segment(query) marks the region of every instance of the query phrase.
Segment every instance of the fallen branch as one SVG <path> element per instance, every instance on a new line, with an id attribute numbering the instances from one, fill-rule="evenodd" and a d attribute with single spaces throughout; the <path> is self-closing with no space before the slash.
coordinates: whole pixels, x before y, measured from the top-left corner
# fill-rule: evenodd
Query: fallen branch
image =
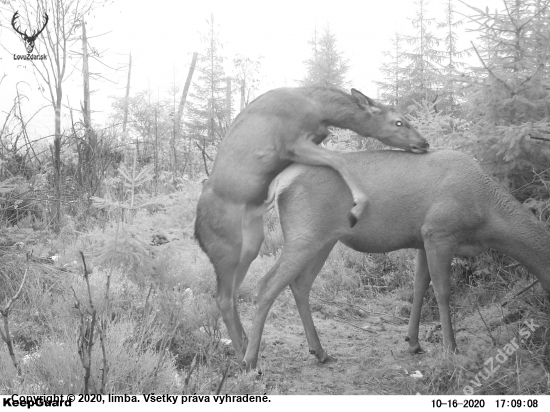
<path id="1" fill-rule="evenodd" d="M 531 134 L 529 134 L 529 137 L 532 139 L 537 140 L 546 141 L 550 142 L 550 138 L 546 138 L 542 137 L 534 136 Z"/>
<path id="2" fill-rule="evenodd" d="M 332 316 L 340 320 L 340 321 L 349 325 L 364 332 L 376 333 L 377 332 L 367 329 L 363 329 L 365 328 L 356 325 L 348 321 L 342 317 L 338 315 L 334 314 L 330 315 Z"/>
<path id="3" fill-rule="evenodd" d="M 508 300 L 500 305 L 502 306 L 500 307 L 504 307 L 506 306 L 516 298 L 531 288 L 539 282 L 539 280 L 537 279 L 529 285 L 521 290 L 515 294 Z"/>
<path id="4" fill-rule="evenodd" d="M 368 315 L 376 315 L 387 316 L 395 318 L 401 321 L 408 321 L 408 319 L 401 317 L 395 315 L 390 313 L 385 312 L 371 311 L 368 310 L 359 305 L 354 304 L 347 302 L 339 302 L 331 300 L 327 300 L 319 297 L 315 293 L 311 292 L 309 296 L 322 302 L 333 305 L 343 304 L 352 307 L 354 307 L 364 312 Z"/>
<path id="5" fill-rule="evenodd" d="M 227 365 L 223 374 L 220 382 L 216 391 L 216 395 L 220 395 L 218 394 L 220 393 L 227 376 L 230 366 L 230 362 L 227 362 Z"/>

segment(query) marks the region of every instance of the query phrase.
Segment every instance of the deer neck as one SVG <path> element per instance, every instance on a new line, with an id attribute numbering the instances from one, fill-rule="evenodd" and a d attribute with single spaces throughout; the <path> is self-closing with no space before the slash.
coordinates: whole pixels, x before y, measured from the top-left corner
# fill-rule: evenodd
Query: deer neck
<path id="1" fill-rule="evenodd" d="M 318 105 L 321 111 L 321 117 L 325 125 L 354 130 L 354 123 L 355 115 L 359 108 L 351 96 L 341 91 L 327 88 L 313 88 L 309 90 L 310 96 Z"/>
<path id="2" fill-rule="evenodd" d="M 523 209 L 519 210 L 519 205 L 517 209 L 505 219 L 499 219 L 499 233 L 496 242 L 498 246 L 494 248 L 501 251 L 515 259 L 521 264 L 530 272 L 536 276 L 545 290 L 550 294 L 550 232 L 527 211 Z"/>

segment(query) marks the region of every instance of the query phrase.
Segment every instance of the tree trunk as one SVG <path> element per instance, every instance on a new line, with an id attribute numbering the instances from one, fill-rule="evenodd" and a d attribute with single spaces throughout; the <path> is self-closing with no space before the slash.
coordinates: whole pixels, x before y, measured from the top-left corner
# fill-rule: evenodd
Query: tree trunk
<path id="1" fill-rule="evenodd" d="M 241 89 L 240 94 L 241 92 L 240 103 L 240 111 L 242 111 L 245 107 L 245 80 L 243 80 L 241 85 Z"/>
<path id="2" fill-rule="evenodd" d="M 130 52 L 129 59 L 129 67 L 127 84 L 125 100 L 124 116 L 123 123 L 123 134 L 125 135 L 126 133 L 128 114 L 129 99 L 130 83 L 131 78 L 132 58 L 131 54 Z"/>
<path id="3" fill-rule="evenodd" d="M 231 117 L 231 108 L 232 104 L 231 93 L 231 78 L 229 77 L 227 78 L 226 91 L 226 115 L 227 129 L 228 129 L 230 125 L 232 120 Z"/>
<path id="4" fill-rule="evenodd" d="M 54 168 L 53 185 L 53 197 L 52 212 L 53 228 L 55 233 L 59 234 L 61 227 L 61 163 L 60 159 L 61 145 L 61 133 L 60 129 L 61 109 L 61 89 L 60 85 L 57 89 L 57 100 L 55 108 L 55 134 L 53 152 L 53 164 Z"/>
<path id="5" fill-rule="evenodd" d="M 189 69 L 188 75 L 185 83 L 178 109 L 177 118 L 177 125 L 178 137 L 181 132 L 181 122 L 183 114 L 184 107 L 192 78 L 195 69 L 198 53 L 194 51 L 193 55 L 191 65 Z"/>
<path id="6" fill-rule="evenodd" d="M 91 126 L 91 113 L 90 100 L 89 77 L 88 57 L 87 46 L 86 27 L 84 22 L 82 22 L 82 38 L 83 60 L 83 74 L 84 96 L 83 107 L 82 107 L 84 123 L 86 134 Z"/>
<path id="7" fill-rule="evenodd" d="M 158 183 L 158 172 L 159 174 L 158 167 L 158 104 L 155 108 L 155 134 L 154 155 L 154 172 L 155 170 L 154 185 L 155 186 L 154 193 L 156 197 L 157 195 Z"/>
<path id="8" fill-rule="evenodd" d="M 183 112 L 191 82 L 194 72 L 198 55 L 198 53 L 194 51 L 191 64 L 189 69 L 188 74 L 184 87 L 178 109 L 177 117 L 176 122 L 177 131 L 176 135 L 178 138 L 181 137 L 181 123 L 183 115 Z M 190 163 L 189 161 L 192 153 L 188 153 L 188 158 L 186 163 Z M 174 161 L 176 164 L 176 153 L 174 148 Z M 182 173 L 185 173 L 185 167 L 182 171 Z M 190 143 L 188 147 L 191 147 Z M 192 168 L 192 162 L 191 165 Z"/>
<path id="9" fill-rule="evenodd" d="M 209 172 L 207 163 L 206 144 L 206 140 L 203 136 L 203 143 L 202 147 L 199 147 L 201 150 L 203 160 L 204 168 L 206 175 L 209 176 Z"/>

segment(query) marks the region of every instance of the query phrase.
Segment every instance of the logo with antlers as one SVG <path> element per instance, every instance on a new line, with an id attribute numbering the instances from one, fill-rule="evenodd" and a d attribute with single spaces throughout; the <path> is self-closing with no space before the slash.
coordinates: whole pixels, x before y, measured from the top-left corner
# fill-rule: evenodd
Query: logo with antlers
<path id="1" fill-rule="evenodd" d="M 17 10 L 13 16 L 13 17 L 11 22 L 12 26 L 16 32 L 20 35 L 25 45 L 26 50 L 28 54 L 32 53 L 35 46 L 35 42 L 37 38 L 44 29 L 49 19 L 48 15 L 44 12 L 44 22 L 41 29 L 37 30 L 38 31 L 33 31 L 31 35 L 28 35 L 26 29 L 23 33 L 20 29 L 20 27 L 17 27 L 19 14 Z"/>

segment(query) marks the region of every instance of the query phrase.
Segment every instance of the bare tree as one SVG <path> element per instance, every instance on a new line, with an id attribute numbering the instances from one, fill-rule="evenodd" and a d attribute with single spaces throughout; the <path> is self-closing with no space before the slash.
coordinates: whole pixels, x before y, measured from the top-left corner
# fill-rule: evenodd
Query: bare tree
<path id="1" fill-rule="evenodd" d="M 39 52 L 46 55 L 46 60 L 31 60 L 36 75 L 42 85 L 41 89 L 45 90 L 44 96 L 51 105 L 54 111 L 54 143 L 51 148 L 53 161 L 53 199 L 52 212 L 55 232 L 60 232 L 61 210 L 61 163 L 60 158 L 62 142 L 61 119 L 63 92 L 63 82 L 72 74 L 76 67 L 68 65 L 69 56 L 75 54 L 72 50 L 81 40 L 81 25 L 85 18 L 95 6 L 105 3 L 107 0 L 38 0 L 34 2 L 20 2 L 21 9 L 18 14 L 29 21 L 34 21 L 31 16 L 48 15 L 48 21 L 45 29 L 35 41 Z"/>
<path id="2" fill-rule="evenodd" d="M 240 112 L 256 97 L 256 92 L 258 91 L 260 82 L 260 74 L 261 62 L 264 56 L 259 56 L 254 60 L 248 57 L 238 54 L 233 61 L 235 72 L 234 77 L 236 82 L 236 86 L 240 89 Z"/>

